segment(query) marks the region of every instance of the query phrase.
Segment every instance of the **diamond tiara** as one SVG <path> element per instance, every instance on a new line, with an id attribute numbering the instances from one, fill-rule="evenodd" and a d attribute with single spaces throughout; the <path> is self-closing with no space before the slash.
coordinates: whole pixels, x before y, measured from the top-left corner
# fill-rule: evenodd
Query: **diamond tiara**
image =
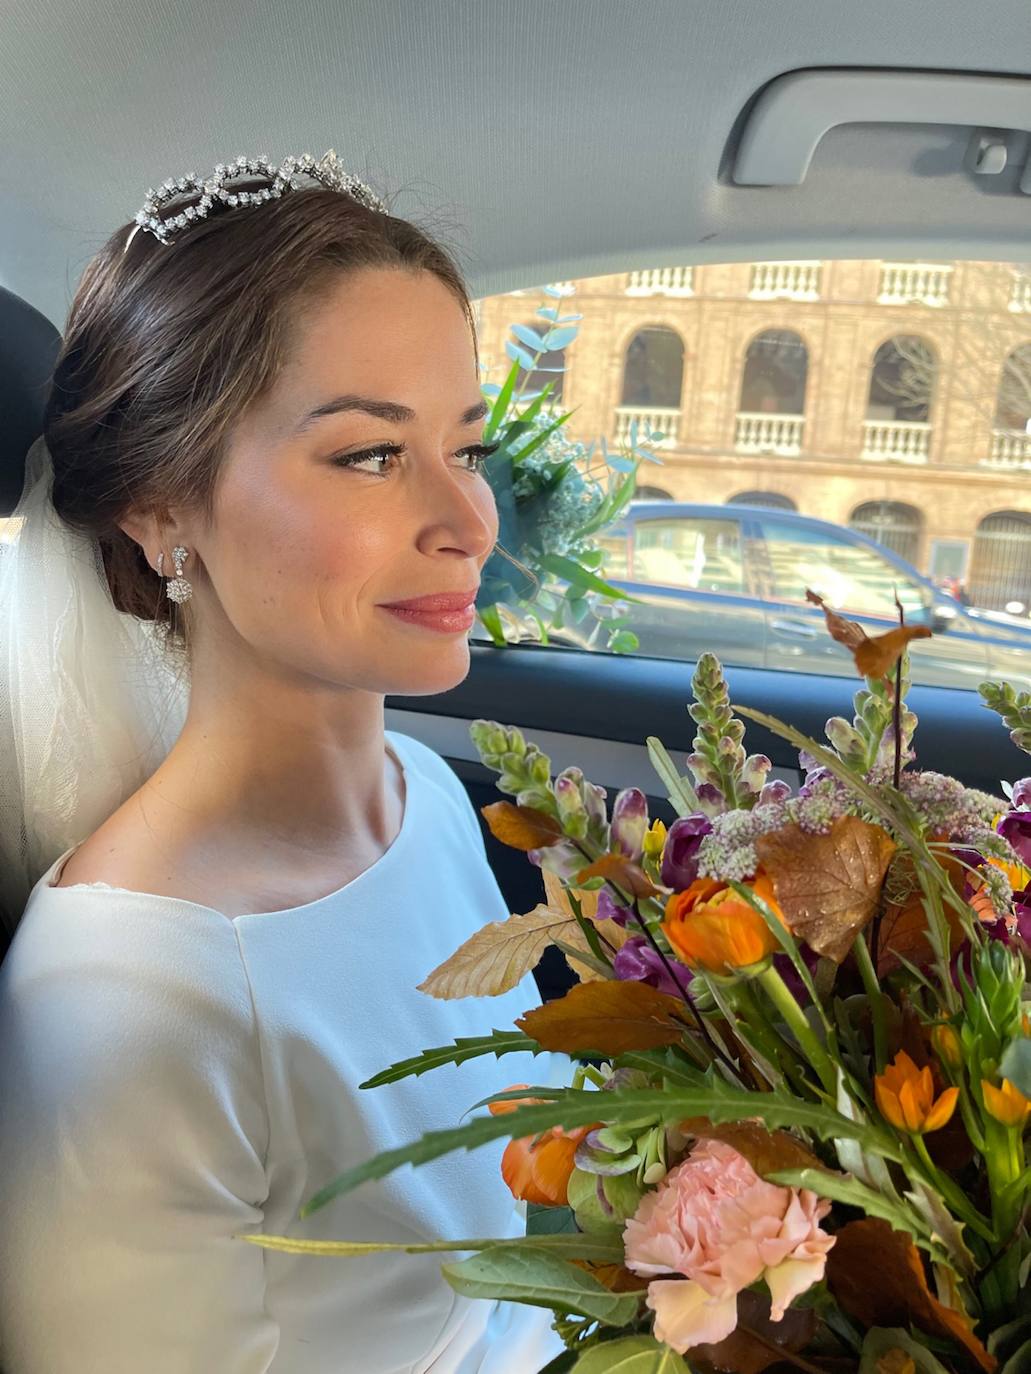
<path id="1" fill-rule="evenodd" d="M 331 148 L 318 162 L 308 153 L 284 158 L 277 168 L 265 157 L 247 158 L 241 155 L 228 164 L 218 164 L 208 178 L 201 180 L 192 173 L 166 181 L 158 188 L 148 189 L 143 207 L 135 214 L 135 224 L 126 241 L 123 254 L 140 228 L 150 232 L 164 245 L 174 242 L 177 231 L 206 217 L 217 204 L 232 209 L 253 206 L 278 198 L 291 189 L 302 189 L 301 177 L 308 177 L 331 189 L 344 192 L 368 208 L 387 213 L 387 206 L 368 186 L 343 168 Z M 200 195 L 198 203 L 165 220 L 160 219 L 159 210 L 171 201 L 187 194 Z M 272 184 L 259 190 L 231 191 L 226 183 L 245 176 L 267 178 Z"/>

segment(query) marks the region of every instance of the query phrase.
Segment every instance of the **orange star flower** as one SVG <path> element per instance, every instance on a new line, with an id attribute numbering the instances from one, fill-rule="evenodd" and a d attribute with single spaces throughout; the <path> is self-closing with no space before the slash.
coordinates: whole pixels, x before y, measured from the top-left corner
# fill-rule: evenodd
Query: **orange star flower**
<path id="1" fill-rule="evenodd" d="M 932 1075 L 929 1065 L 920 1069 L 905 1051 L 900 1051 L 881 1075 L 876 1075 L 874 1082 L 876 1103 L 883 1117 L 896 1129 L 917 1134 L 938 1130 L 946 1125 L 952 1116 L 958 1099 L 959 1091 L 957 1087 L 948 1087 L 935 1101 Z"/>

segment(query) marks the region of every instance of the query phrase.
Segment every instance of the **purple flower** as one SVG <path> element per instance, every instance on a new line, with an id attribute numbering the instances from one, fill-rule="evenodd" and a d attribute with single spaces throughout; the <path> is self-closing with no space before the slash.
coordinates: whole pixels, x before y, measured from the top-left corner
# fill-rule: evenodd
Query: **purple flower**
<path id="1" fill-rule="evenodd" d="M 698 877 L 698 852 L 703 838 L 712 832 L 713 827 L 708 817 L 700 812 L 676 819 L 668 831 L 663 851 L 660 876 L 662 884 L 677 891 L 685 890 Z"/>
<path id="2" fill-rule="evenodd" d="M 616 902 L 606 886 L 599 891 L 598 903 L 594 919 L 598 921 L 609 919 L 615 921 L 617 925 L 624 927 L 633 914 L 632 910 Z"/>
<path id="3" fill-rule="evenodd" d="M 780 803 L 788 799 L 791 794 L 791 787 L 784 779 L 775 779 L 769 782 L 765 783 L 758 797 L 757 806 L 773 803 Z"/>
<path id="4" fill-rule="evenodd" d="M 1015 929 L 1011 930 L 1007 928 L 1007 920 L 1002 916 L 993 923 L 986 924 L 984 928 L 991 937 L 999 940 L 1008 945 L 1015 936 L 1031 946 L 1031 887 L 1027 887 L 1014 894 Z"/>
<path id="5" fill-rule="evenodd" d="M 1024 866 L 1031 866 L 1031 810 L 1014 810 L 1003 816 L 996 827 L 999 834 L 1008 841 Z"/>
<path id="6" fill-rule="evenodd" d="M 624 981 L 641 981 L 662 992 L 675 996 L 680 996 L 680 991 L 662 960 L 644 936 L 633 936 L 616 953 L 613 963 L 613 970 L 617 979 Z M 667 961 L 685 988 L 693 976 L 691 970 L 671 956 L 667 956 Z"/>
<path id="7" fill-rule="evenodd" d="M 635 863 L 640 863 L 643 856 L 643 842 L 649 827 L 646 795 L 635 786 L 620 790 L 614 802 L 611 829 L 611 844 Z"/>
<path id="8" fill-rule="evenodd" d="M 789 955 L 783 952 L 774 954 L 773 965 L 797 1001 L 805 1008 L 810 1004 L 809 994 Z M 804 963 L 811 973 L 815 972 L 820 956 L 806 945 L 800 945 L 800 952 Z"/>
<path id="9" fill-rule="evenodd" d="M 1014 808 L 1031 808 L 1031 777 L 1025 777 L 1014 784 L 1012 794 L 1011 803 Z"/>

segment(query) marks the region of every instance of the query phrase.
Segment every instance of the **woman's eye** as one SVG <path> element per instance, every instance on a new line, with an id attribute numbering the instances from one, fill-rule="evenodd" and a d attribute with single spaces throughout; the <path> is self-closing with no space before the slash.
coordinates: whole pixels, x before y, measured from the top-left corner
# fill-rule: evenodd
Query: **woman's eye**
<path id="1" fill-rule="evenodd" d="M 379 475 L 385 475 L 386 467 L 381 460 L 399 456 L 406 451 L 406 446 L 399 444 L 389 444 L 351 454 L 338 455 L 332 459 L 335 465 L 343 467 L 354 467 L 363 463 L 372 463 Z M 459 450 L 457 456 L 469 458 L 473 460 L 470 470 L 476 473 L 480 473 L 488 457 L 500 448 L 500 442 L 488 445 L 478 444 Z"/>

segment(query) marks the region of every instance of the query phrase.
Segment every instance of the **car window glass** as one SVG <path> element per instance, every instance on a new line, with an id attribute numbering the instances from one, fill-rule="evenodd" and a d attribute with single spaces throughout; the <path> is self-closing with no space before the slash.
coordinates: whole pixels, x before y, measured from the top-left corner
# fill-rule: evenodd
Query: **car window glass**
<path id="1" fill-rule="evenodd" d="M 473 301 L 483 387 L 493 402 L 514 370 L 511 411 L 540 407 L 515 446 L 511 490 L 495 485 L 501 524 L 498 555 L 484 578 L 503 591 L 471 633 L 477 639 L 550 645 L 553 649 L 690 659 L 708 647 L 729 666 L 755 664 L 807 673 L 853 670 L 847 655 L 831 656 L 818 615 L 800 614 L 807 580 L 844 611 L 897 621 L 892 589 L 897 586 L 907 619 L 934 632 L 912 655 L 913 682 L 969 690 L 991 675 L 1031 689 L 1031 261 L 829 259 L 645 265 L 501 292 Z M 767 518 L 799 526 L 765 571 L 756 520 Z M 632 581 L 650 588 L 644 602 L 608 595 L 612 585 Z M 521 577 L 502 551 L 532 568 L 534 578 Z M 830 525 L 842 538 L 829 546 L 818 528 Z M 636 556 L 622 535 L 639 528 Z M 695 522 L 702 516 L 721 537 L 711 538 Z M 921 601 L 934 591 L 933 614 Z M 583 570 L 569 581 L 570 560 Z"/>
<path id="2" fill-rule="evenodd" d="M 702 591 L 740 594 L 744 589 L 740 529 L 737 520 L 684 518 L 643 520 L 636 524 L 633 543 L 633 575 L 635 579 Z"/>
<path id="3" fill-rule="evenodd" d="M 896 590 L 908 621 L 923 616 L 925 602 L 918 586 L 907 581 L 903 573 L 885 560 L 875 550 L 853 544 L 817 527 L 764 518 L 762 522 L 763 541 L 771 595 L 777 599 L 805 604 L 807 587 L 817 593 L 834 609 L 898 619 L 894 599 Z"/>

